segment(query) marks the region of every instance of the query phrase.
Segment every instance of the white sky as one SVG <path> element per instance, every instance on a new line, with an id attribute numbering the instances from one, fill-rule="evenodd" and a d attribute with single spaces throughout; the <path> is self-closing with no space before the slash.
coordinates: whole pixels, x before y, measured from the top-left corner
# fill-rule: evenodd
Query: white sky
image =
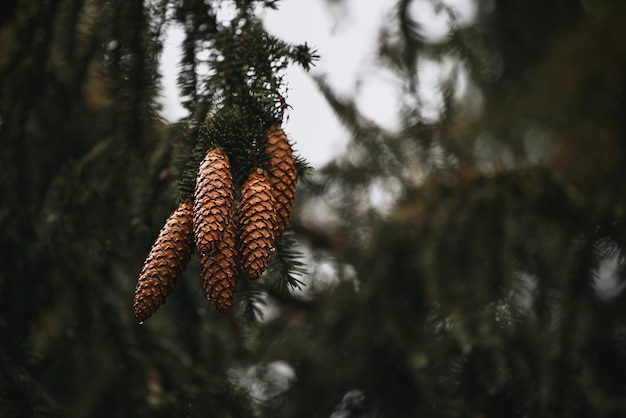
<path id="1" fill-rule="evenodd" d="M 376 45 L 380 27 L 396 2 L 389 0 L 367 0 L 367 7 L 363 7 L 364 1 L 348 0 L 340 5 L 331 5 L 325 0 L 283 0 L 279 5 L 279 9 L 266 11 L 263 16 L 267 30 L 291 43 L 307 43 L 316 49 L 321 58 L 312 70 L 311 74 L 326 76 L 327 82 L 340 94 L 355 96 L 359 108 L 364 115 L 389 129 L 396 127 L 400 89 L 392 75 L 379 67 L 376 62 Z M 284 127 L 295 145 L 295 150 L 317 169 L 343 151 L 349 137 L 307 73 L 297 66 L 292 66 L 286 74 L 288 90 L 287 101 L 291 106 Z M 185 111 L 179 104 L 176 82 L 177 64 L 180 57 L 180 46 L 184 35 L 180 28 L 171 27 L 165 42 L 162 59 L 164 117 L 171 122 L 185 116 Z M 423 25 L 429 37 L 435 40 L 446 36 L 450 22 L 447 15 L 443 17 L 432 8 L 430 0 L 414 0 L 411 11 L 416 21 Z M 472 0 L 445 0 L 457 11 L 460 22 L 464 23 L 472 19 L 475 12 Z M 425 86 L 437 84 L 438 68 L 434 66 L 425 74 L 420 74 L 420 79 L 426 78 Z M 430 102 L 438 102 L 437 96 L 431 93 Z"/>

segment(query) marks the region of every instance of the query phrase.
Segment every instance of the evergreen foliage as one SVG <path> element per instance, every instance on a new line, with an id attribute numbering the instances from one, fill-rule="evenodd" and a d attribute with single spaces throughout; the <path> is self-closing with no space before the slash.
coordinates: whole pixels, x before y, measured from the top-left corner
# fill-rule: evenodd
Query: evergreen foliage
<path id="1" fill-rule="evenodd" d="M 337 393 L 360 393 L 359 401 L 346 416 L 591 416 L 614 417 L 624 415 L 624 364 L 623 236 L 624 178 L 622 160 L 624 139 L 625 69 L 622 22 L 626 9 L 620 2 L 493 2 L 477 2 L 478 16 L 470 27 L 453 27 L 450 37 L 433 43 L 424 36 L 408 1 L 399 1 L 394 18 L 381 32 L 380 58 L 403 82 L 401 129 L 389 133 L 362 115 L 353 100 L 336 95 L 323 77 L 318 79 L 319 87 L 352 135 L 348 156 L 329 165 L 318 174 L 304 207 L 327 203 L 338 220 L 322 233 L 302 223 L 294 227 L 324 254 L 330 247 L 343 265 L 353 266 L 360 284 L 355 294 L 349 277 L 325 299 L 314 305 L 320 312 L 304 316 L 312 331 L 297 333 L 294 328 L 279 322 L 265 335 L 271 340 L 286 334 L 306 347 L 306 353 L 290 353 L 274 343 L 272 355 L 300 365 L 297 371 L 311 385 L 301 390 L 322 394 L 317 399 L 333 399 L 324 405 L 303 404 L 283 416 L 293 416 L 308 410 L 345 411 L 349 403 Z M 425 59 L 453 63 L 452 77 L 442 76 L 441 93 L 443 104 L 437 120 L 425 117 L 419 105 L 421 84 L 416 70 Z M 369 203 L 371 192 L 383 188 L 395 203 L 382 209 Z M 472 95 L 464 94 L 457 81 L 458 73 L 467 74 Z M 306 374 L 317 363 L 335 372 Z M 445 13 L 454 21 L 454 9 L 435 1 Z M 467 111 L 479 104 L 482 108 L 478 116 Z M 292 398 L 301 400 L 307 395 L 298 392 Z"/>
<path id="2" fill-rule="evenodd" d="M 242 351 L 239 326 L 235 320 L 216 317 L 204 296 L 197 261 L 190 266 L 180 284 L 162 319 L 154 320 L 151 327 L 137 327 L 131 319 L 132 290 L 151 243 L 169 213 L 176 207 L 175 191 L 186 164 L 193 164 L 197 129 L 208 113 L 236 105 L 253 127 L 247 131 L 262 132 L 261 121 L 281 122 L 283 109 L 274 105 L 283 89 L 279 72 L 293 61 L 309 66 L 313 57 L 307 46 L 291 46 L 266 34 L 254 13 L 254 7 L 272 6 L 272 2 L 240 2 L 233 5 L 239 10 L 236 28 L 211 20 L 221 3 L 156 1 L 142 2 L 65 0 L 60 2 L 22 1 L 0 27 L 0 125 L 3 149 L 0 164 L 6 174 L 1 180 L 0 241 L 4 263 L 0 276 L 0 412 L 8 416 L 183 416 L 193 414 L 220 416 L 248 416 L 252 413 L 245 394 L 230 383 L 227 373 L 230 355 Z M 243 67 L 213 55 L 208 65 L 232 65 L 234 79 L 251 81 L 246 87 L 235 84 L 231 76 L 199 77 L 193 54 L 182 57 L 182 93 L 189 84 L 188 75 L 195 74 L 199 90 L 186 102 L 193 115 L 182 123 L 166 126 L 157 118 L 158 61 L 165 27 L 175 21 L 185 23 L 187 43 L 197 52 L 204 48 L 251 65 Z M 250 32 L 255 47 L 274 51 L 263 57 L 232 36 L 240 36 L 242 28 Z M 243 135 L 238 156 L 252 139 Z M 187 141 L 181 141 L 181 132 L 187 132 Z"/>
<path id="3" fill-rule="evenodd" d="M 291 225 L 277 244 L 266 274 L 257 281 L 241 280 L 233 309 L 227 316 L 214 311 L 206 299 L 196 258 L 189 263 L 167 304 L 144 325 L 137 325 L 132 310 L 133 290 L 144 259 L 169 212 L 193 195 L 198 166 L 209 148 L 219 145 L 229 157 L 236 197 L 251 172 L 268 168 L 266 129 L 282 122 L 289 108 L 283 76 L 289 64 L 309 68 L 317 56 L 307 45 L 293 45 L 266 32 L 258 15 L 263 9 L 281 6 L 276 0 L 27 1 L 8 3 L 0 17 L 0 238 L 0 416 L 61 417 L 135 416 L 296 417 L 519 417 L 550 416 L 617 417 L 626 415 L 625 171 L 626 45 L 623 41 L 626 6 L 623 1 L 472 0 L 477 16 L 462 24 L 447 1 L 399 0 L 379 31 L 378 58 L 400 81 L 400 128 L 390 132 L 364 116 L 353 98 L 340 96 L 323 76 L 316 79 L 320 90 L 352 136 L 347 153 L 310 176 L 303 156 L 295 155 L 299 184 Z M 158 62 L 166 26 L 179 23 L 185 31 L 178 83 L 190 117 L 169 126 L 158 119 Z M 439 86 L 443 104 L 435 117 L 425 115 L 419 69 L 427 60 L 446 64 L 449 69 Z M 420 24 L 418 2 L 449 16 L 450 36 L 432 41 Z M 335 280 L 331 286 L 322 280 L 330 267 Z M 234 12 L 225 20 L 219 12 L 228 7 Z"/>

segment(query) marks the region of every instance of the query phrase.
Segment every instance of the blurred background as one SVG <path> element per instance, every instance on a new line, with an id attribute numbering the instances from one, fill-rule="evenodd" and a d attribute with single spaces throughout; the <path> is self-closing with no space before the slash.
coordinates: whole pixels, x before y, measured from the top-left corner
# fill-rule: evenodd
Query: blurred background
<path id="1" fill-rule="evenodd" d="M 626 416 L 626 171 L 626 3 L 617 0 L 396 0 L 359 2 L 350 0 L 147 0 L 139 3 L 120 0 L 8 0 L 0 9 L 0 416 L 15 417 L 450 417 L 522 417 L 545 416 L 618 417 Z M 224 104 L 223 70 L 249 71 L 245 58 L 259 41 L 236 26 L 259 21 L 264 31 L 254 33 L 269 44 L 286 45 L 290 55 L 272 57 L 273 92 L 285 100 L 283 124 L 300 159 L 311 167 L 301 171 L 287 243 L 300 258 L 293 287 L 279 292 L 273 270 L 260 279 L 251 317 L 242 296 L 228 315 L 217 313 L 206 300 L 194 256 L 166 304 L 142 325 L 136 323 L 132 307 L 134 289 L 146 255 L 169 213 L 177 206 L 177 188 L 199 127 Z"/>

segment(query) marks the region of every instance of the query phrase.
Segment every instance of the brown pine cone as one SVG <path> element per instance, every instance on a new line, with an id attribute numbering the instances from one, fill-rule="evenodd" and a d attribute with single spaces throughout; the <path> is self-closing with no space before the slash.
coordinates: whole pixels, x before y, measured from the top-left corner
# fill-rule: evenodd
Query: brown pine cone
<path id="1" fill-rule="evenodd" d="M 268 265 L 275 240 L 276 208 L 270 185 L 265 174 L 260 169 L 249 176 L 242 188 L 240 201 L 239 218 L 239 234 L 240 244 L 239 251 L 242 270 L 247 273 L 248 277 L 253 280 L 259 278 Z"/>
<path id="2" fill-rule="evenodd" d="M 193 248 L 193 232 L 192 228 L 193 208 L 192 202 L 187 201 L 180 204 L 178 208 L 169 216 L 153 245 L 145 261 L 136 286 L 134 298 L 134 311 L 136 319 L 141 323 L 153 314 L 165 300 L 166 296 L 170 294 L 190 259 Z"/>
<path id="3" fill-rule="evenodd" d="M 275 238 L 278 242 L 289 222 L 294 204 L 294 199 L 296 187 L 296 169 L 293 157 L 293 152 L 288 139 L 282 128 L 278 125 L 274 125 L 266 131 L 267 140 L 266 153 L 270 155 L 268 178 L 276 204 L 277 219 L 276 223 Z"/>
<path id="4" fill-rule="evenodd" d="M 230 309 L 236 288 L 237 265 L 237 257 L 236 234 L 233 216 L 230 216 L 230 221 L 226 226 L 222 239 L 217 245 L 216 249 L 212 254 L 204 253 L 200 253 L 199 257 L 201 268 L 201 274 L 203 281 L 203 285 L 207 298 L 218 311 L 225 313 Z"/>
<path id="5" fill-rule="evenodd" d="M 226 226 L 232 217 L 233 199 L 234 199 L 233 180 L 229 162 L 227 157 L 220 148 L 214 148 L 208 151 L 198 170 L 194 194 L 193 217 L 193 223 L 195 242 L 199 252 L 210 254 L 215 250 L 224 233 Z"/>

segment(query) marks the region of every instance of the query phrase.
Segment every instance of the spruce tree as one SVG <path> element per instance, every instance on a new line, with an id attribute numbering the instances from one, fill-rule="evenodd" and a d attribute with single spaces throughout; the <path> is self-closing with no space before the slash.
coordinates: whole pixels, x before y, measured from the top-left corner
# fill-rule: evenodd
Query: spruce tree
<path id="1" fill-rule="evenodd" d="M 316 79 L 319 89 L 351 134 L 348 152 L 310 177 L 304 158 L 293 151 L 280 128 L 290 107 L 283 79 L 287 65 L 312 66 L 316 55 L 307 45 L 293 45 L 266 32 L 258 13 L 281 4 L 270 0 L 124 2 L 120 0 L 40 2 L 10 2 L 0 18 L 0 168 L 0 255 L 0 416 L 97 416 L 368 417 L 623 416 L 626 385 L 624 261 L 624 134 L 626 53 L 623 41 L 626 8 L 621 1 L 475 0 L 476 18 L 462 26 L 447 1 L 424 1 L 450 17 L 450 36 L 432 43 L 419 25 L 417 0 L 396 0 L 393 14 L 382 23 L 377 51 L 380 64 L 393 71 L 402 87 L 400 127 L 392 132 L 365 118 L 352 98 L 338 95 L 323 78 Z M 158 60 L 166 27 L 179 23 L 185 30 L 179 83 L 189 117 L 168 126 L 157 117 Z M 418 68 L 428 59 L 453 63 L 450 75 L 440 84 L 442 103 L 437 119 L 424 117 Z M 133 312 L 133 292 L 142 276 L 138 294 L 149 287 L 150 298 L 138 298 L 140 326 Z M 202 162 L 216 150 L 224 154 L 215 166 Z M 337 281 L 326 287 L 321 279 L 330 266 Z M 386 196 L 387 206 L 371 204 L 374 192 Z M 322 206 L 326 219 L 312 219 L 308 212 Z M 218 11 L 226 6 L 233 12 L 227 19 Z M 304 293 L 291 293 L 306 281 Z"/>
<path id="2" fill-rule="evenodd" d="M 268 346 L 273 355 L 298 365 L 295 372 L 304 383 L 293 386 L 291 397 L 302 401 L 280 416 L 295 416 L 314 410 L 325 416 L 429 416 L 448 417 L 553 416 L 618 417 L 625 413 L 622 401 L 625 389 L 623 259 L 623 156 L 626 66 L 622 23 L 626 9 L 619 1 L 573 2 L 503 1 L 477 3 L 477 19 L 467 26 L 457 26 L 453 8 L 444 2 L 431 2 L 452 21 L 449 37 L 431 42 L 416 21 L 420 10 L 410 1 L 398 1 L 393 19 L 382 27 L 378 52 L 382 63 L 395 72 L 403 87 L 401 127 L 391 133 L 365 117 L 351 98 L 338 95 L 323 77 L 317 80 L 320 88 L 352 136 L 347 156 L 324 167 L 312 183 L 303 207 L 325 204 L 335 218 L 321 231 L 304 222 L 294 226 L 321 258 L 331 250 L 340 281 L 336 288 L 304 306 L 290 305 L 311 326 L 307 332 L 280 321 L 265 329 L 267 339 L 297 340 L 304 349 L 294 354 L 279 344 Z M 420 107 L 419 65 L 426 60 L 452 61 L 453 71 L 440 85 L 442 103 L 438 119 L 425 118 Z M 371 193 L 382 189 L 393 203 L 384 208 L 369 203 Z M 461 72 L 470 88 L 463 90 L 457 81 Z M 306 393 L 319 393 L 313 400 Z"/>
<path id="3" fill-rule="evenodd" d="M 225 311 L 230 300 L 223 300 L 224 285 L 200 274 L 218 265 L 222 273 L 224 258 L 212 264 L 191 256 L 189 218 L 199 164 L 210 148 L 219 146 L 230 158 L 237 200 L 247 176 L 258 170 L 273 171 L 273 154 L 268 151 L 266 130 L 281 125 L 286 107 L 283 70 L 293 62 L 309 68 L 315 57 L 308 45 L 292 45 L 267 33 L 257 15 L 263 8 L 276 6 L 273 1 L 202 2 L 198 1 L 103 2 L 66 0 L 59 2 L 23 1 L 3 15 L 0 30 L 1 131 L 3 148 L 0 161 L 7 174 L 0 182 L 2 194 L 0 225 L 4 267 L 0 275 L 0 415 L 13 416 L 250 416 L 252 412 L 249 396 L 235 385 L 227 373 L 235 364 L 250 362 L 244 340 L 246 323 L 257 319 L 264 287 L 292 284 L 299 257 L 289 245 L 289 235 L 271 243 L 279 267 L 271 280 L 242 287 L 237 311 L 225 316 L 212 308 Z M 168 126 L 158 118 L 158 62 L 166 27 L 181 23 L 185 30 L 180 85 L 190 117 Z M 235 12 L 231 20 L 217 20 L 217 10 L 227 6 Z M 135 312 L 143 327 L 133 319 L 133 289 L 137 285 Z M 306 167 L 303 158 L 293 161 L 301 173 Z"/>

